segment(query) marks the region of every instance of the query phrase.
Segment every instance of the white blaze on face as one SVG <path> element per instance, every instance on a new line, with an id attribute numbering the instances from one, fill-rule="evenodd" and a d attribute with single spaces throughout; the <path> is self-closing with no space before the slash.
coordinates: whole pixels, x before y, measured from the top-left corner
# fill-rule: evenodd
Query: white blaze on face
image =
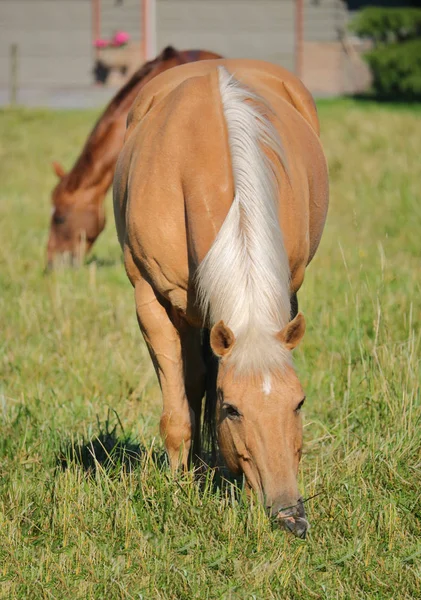
<path id="1" fill-rule="evenodd" d="M 263 382 L 263 392 L 265 395 L 269 395 L 271 391 L 271 378 L 270 374 L 266 374 L 264 377 Z"/>

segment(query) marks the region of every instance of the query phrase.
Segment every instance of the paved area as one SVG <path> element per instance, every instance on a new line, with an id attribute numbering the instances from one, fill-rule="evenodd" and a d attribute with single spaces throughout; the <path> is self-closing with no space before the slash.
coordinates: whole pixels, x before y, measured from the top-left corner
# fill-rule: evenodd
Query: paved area
<path id="1" fill-rule="evenodd" d="M 66 88 L 62 87 L 56 88 L 39 89 L 35 88 L 21 88 L 18 92 L 17 104 L 20 106 L 31 107 L 41 107 L 57 109 L 71 109 L 94 108 L 100 107 L 106 104 L 113 96 L 116 92 L 116 89 L 96 86 L 88 86 L 84 87 L 78 87 Z M 0 106 L 8 106 L 10 103 L 10 94 L 8 88 L 0 88 Z"/>

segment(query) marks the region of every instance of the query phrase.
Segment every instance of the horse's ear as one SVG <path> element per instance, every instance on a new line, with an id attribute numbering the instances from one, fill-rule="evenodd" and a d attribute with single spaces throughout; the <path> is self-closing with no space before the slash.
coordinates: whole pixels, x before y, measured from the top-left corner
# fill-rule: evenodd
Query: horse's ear
<path id="1" fill-rule="evenodd" d="M 278 340 L 282 342 L 285 347 L 289 350 L 293 349 L 299 344 L 301 340 L 304 335 L 306 327 L 304 316 L 300 311 L 294 319 L 287 324 L 277 335 Z"/>
<path id="2" fill-rule="evenodd" d="M 210 344 L 213 351 L 216 356 L 222 357 L 228 355 L 231 351 L 233 347 L 235 341 L 235 337 L 232 331 L 226 326 L 222 320 L 214 325 L 211 331 L 210 336 Z"/>
<path id="3" fill-rule="evenodd" d="M 61 179 L 65 176 L 66 173 L 65 173 L 64 169 L 61 164 L 55 161 L 52 162 L 53 169 L 57 176 Z"/>

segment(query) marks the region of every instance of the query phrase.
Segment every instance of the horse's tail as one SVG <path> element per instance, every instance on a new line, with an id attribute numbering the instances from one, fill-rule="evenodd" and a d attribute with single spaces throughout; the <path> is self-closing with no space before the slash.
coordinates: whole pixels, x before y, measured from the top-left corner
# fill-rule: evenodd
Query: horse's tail
<path id="1" fill-rule="evenodd" d="M 198 269 L 196 277 L 201 310 L 211 325 L 221 320 L 234 332 L 236 342 L 230 359 L 241 372 L 264 372 L 281 367 L 287 359 L 287 354 L 276 339 L 276 335 L 290 319 L 289 262 L 278 217 L 280 191 L 278 173 L 288 171 L 285 151 L 273 121 L 273 112 L 264 99 L 231 76 L 224 67 L 219 67 L 219 89 L 227 128 L 233 175 L 235 195 L 229 211 L 210 249 Z"/>

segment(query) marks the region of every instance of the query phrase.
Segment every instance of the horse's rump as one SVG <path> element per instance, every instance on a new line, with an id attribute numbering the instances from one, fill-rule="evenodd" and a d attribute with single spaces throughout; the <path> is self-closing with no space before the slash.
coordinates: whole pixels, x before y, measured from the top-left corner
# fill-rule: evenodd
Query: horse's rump
<path id="1" fill-rule="evenodd" d="M 206 256 L 229 213 L 235 195 L 232 159 L 217 67 L 222 66 L 235 76 L 242 90 L 253 90 L 245 105 L 257 98 L 263 112 L 272 112 L 270 120 L 283 148 L 281 160 L 275 160 L 273 169 L 280 184 L 278 218 L 281 223 L 291 274 L 291 295 L 300 287 L 306 265 L 313 254 L 322 230 L 327 206 L 326 165 L 317 134 L 317 117 L 310 116 L 312 101 L 306 99 L 299 81 L 297 91 L 291 83 L 283 86 L 284 70 L 258 61 L 237 61 L 223 60 L 183 65 L 158 76 L 143 88 L 129 115 L 125 146 L 120 156 L 116 188 L 121 188 L 115 200 L 122 202 L 129 174 L 131 180 L 128 209 L 118 220 L 125 221 L 136 235 L 130 237 L 147 262 L 150 255 L 165 271 L 163 279 L 171 280 L 171 286 L 162 285 L 160 291 L 164 296 L 178 279 L 182 288 L 191 290 L 196 269 Z M 283 300 L 283 320 L 290 314 L 289 302 Z M 302 113 L 296 108 L 297 96 L 307 109 Z M 260 143 L 267 146 L 263 129 Z M 148 265 L 150 273 L 155 272 L 155 266 Z M 176 252 L 168 253 L 168 248 L 175 248 Z M 124 233 L 119 237 L 124 244 Z"/>

